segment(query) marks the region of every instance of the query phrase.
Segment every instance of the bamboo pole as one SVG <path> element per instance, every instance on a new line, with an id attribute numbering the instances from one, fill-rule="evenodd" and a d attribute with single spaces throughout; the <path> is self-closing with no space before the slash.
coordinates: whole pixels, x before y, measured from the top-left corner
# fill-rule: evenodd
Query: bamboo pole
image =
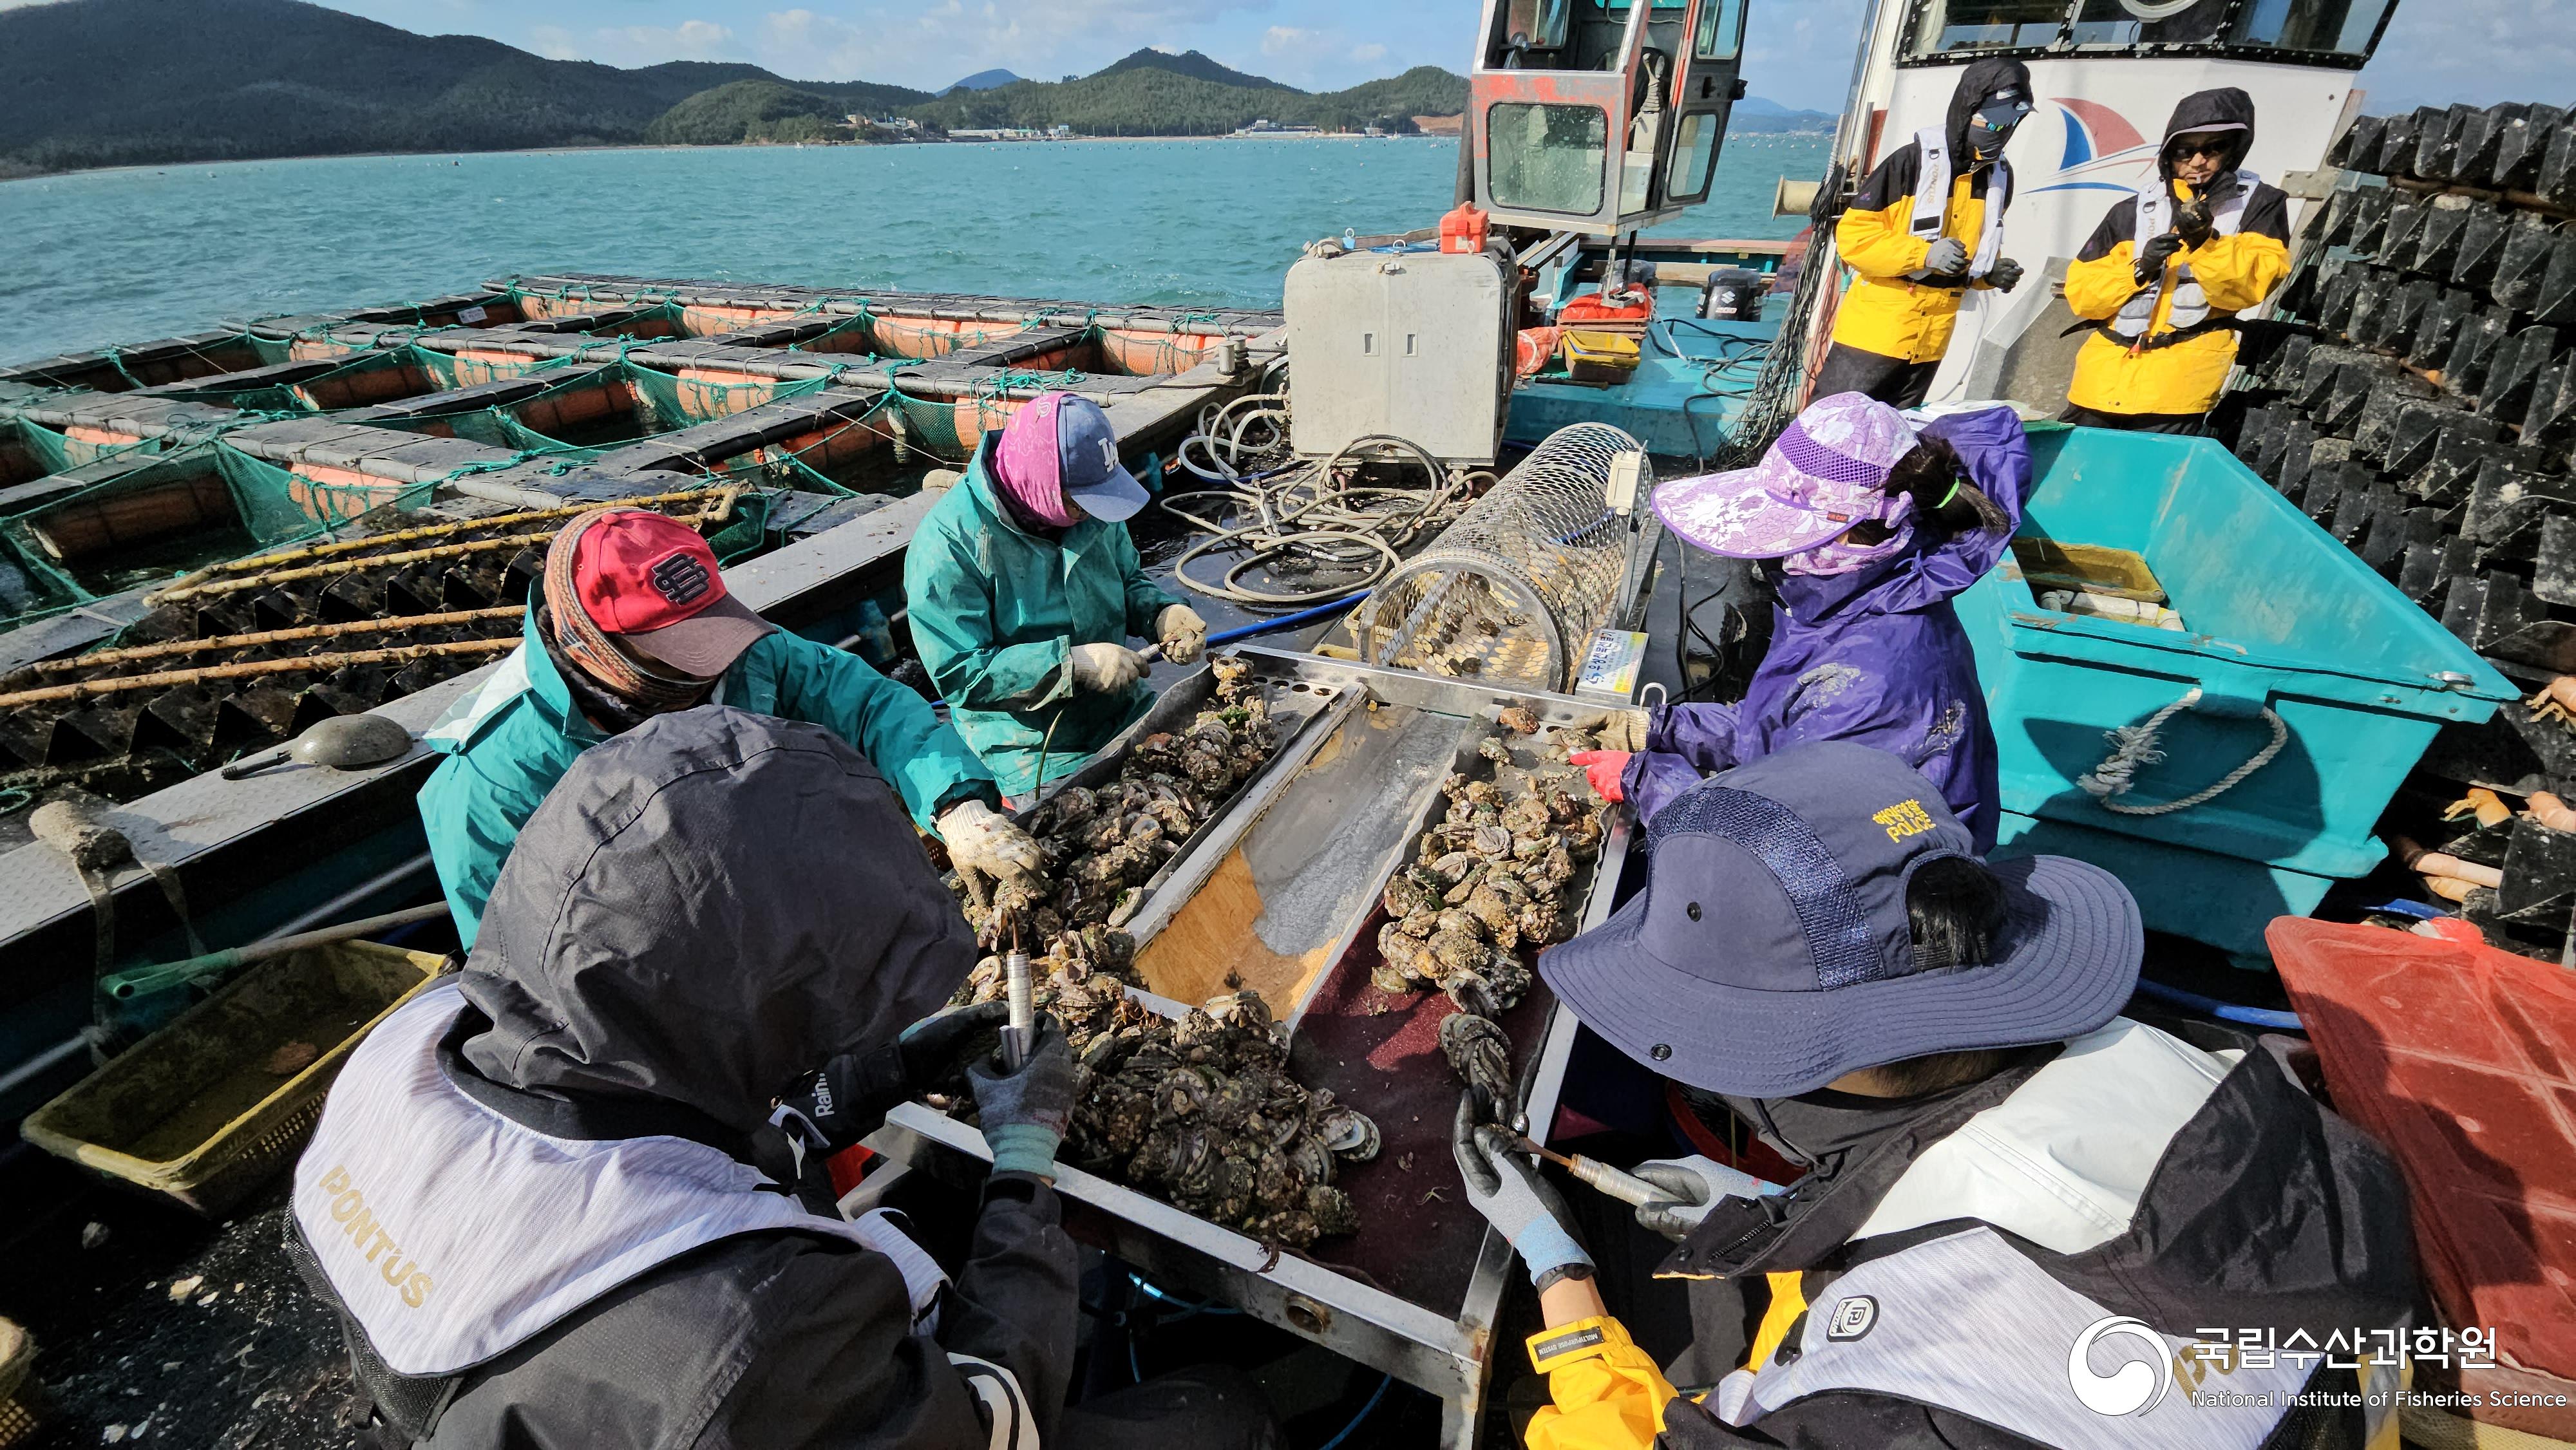
<path id="1" fill-rule="evenodd" d="M 315 578 L 334 577 L 382 566 L 401 565 L 544 544 L 555 536 L 550 532 L 513 535 L 331 562 L 264 574 L 255 578 L 217 581 L 187 588 L 168 590 L 148 601 L 163 604 L 196 598 L 218 596 Z"/>
<path id="2" fill-rule="evenodd" d="M 706 497 L 707 489 L 700 488 L 543 510 L 530 510 L 299 547 L 213 564 L 184 576 L 167 587 L 146 596 L 146 604 L 159 604 L 182 596 L 218 575 L 266 569 L 281 563 L 326 557 L 473 530 L 569 517 L 601 508 L 656 505 Z M 709 500 L 701 512 L 701 521 L 724 521 L 742 489 L 737 484 L 718 491 L 725 496 Z"/>
<path id="3" fill-rule="evenodd" d="M 105 651 L 66 659 L 40 662 L 34 668 L 41 674 L 58 674 L 149 659 L 374 632 L 468 623 L 524 615 L 524 606 L 513 605 L 496 607 L 298 627 Z"/>
<path id="4" fill-rule="evenodd" d="M 44 687 L 0 695 L 0 709 L 152 688 L 173 687 L 213 680 L 251 678 L 265 675 L 327 671 L 351 665 L 408 662 L 433 657 L 496 653 L 517 647 L 519 639 L 505 638 L 406 646 L 159 672 Z"/>

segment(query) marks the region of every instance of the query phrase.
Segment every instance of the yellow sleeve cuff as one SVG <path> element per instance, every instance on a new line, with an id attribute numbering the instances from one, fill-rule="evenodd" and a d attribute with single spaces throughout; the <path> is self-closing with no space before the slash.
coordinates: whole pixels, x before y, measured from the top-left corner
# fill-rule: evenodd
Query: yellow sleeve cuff
<path id="1" fill-rule="evenodd" d="M 1624 1327 L 1614 1318 L 1604 1316 L 1585 1319 L 1539 1332 L 1528 1339 L 1527 1346 L 1533 1367 L 1537 1372 L 1548 1373 L 1631 1346 L 1633 1342 Z"/>

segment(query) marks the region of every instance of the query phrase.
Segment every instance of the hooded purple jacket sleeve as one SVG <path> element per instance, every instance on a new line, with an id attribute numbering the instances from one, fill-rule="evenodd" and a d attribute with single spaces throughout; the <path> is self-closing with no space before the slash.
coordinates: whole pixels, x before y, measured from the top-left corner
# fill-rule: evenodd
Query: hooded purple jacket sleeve
<path id="1" fill-rule="evenodd" d="M 1685 704 L 1652 709 L 1643 749 L 1633 754 L 1622 776 L 1622 794 L 1642 820 L 1650 819 L 1666 802 L 1705 777 L 1738 764 L 1736 733 L 1739 707 L 1734 704 Z"/>

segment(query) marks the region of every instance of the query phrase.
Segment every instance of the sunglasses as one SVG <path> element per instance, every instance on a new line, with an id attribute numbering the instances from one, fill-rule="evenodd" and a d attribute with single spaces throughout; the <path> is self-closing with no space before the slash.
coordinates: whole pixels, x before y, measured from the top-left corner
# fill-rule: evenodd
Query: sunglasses
<path id="1" fill-rule="evenodd" d="M 2212 138 L 2204 140 L 2179 139 L 2169 145 L 2167 151 L 2170 156 L 2177 158 L 2204 156 L 2223 160 L 2230 149 L 2231 143 L 2227 138 Z"/>

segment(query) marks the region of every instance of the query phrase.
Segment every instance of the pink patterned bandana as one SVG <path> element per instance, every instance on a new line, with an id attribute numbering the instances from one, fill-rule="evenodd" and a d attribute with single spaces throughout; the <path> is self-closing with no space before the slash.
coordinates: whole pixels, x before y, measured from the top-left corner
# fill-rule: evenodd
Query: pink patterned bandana
<path id="1" fill-rule="evenodd" d="M 1068 496 L 1062 486 L 1057 414 L 1066 394 L 1051 391 L 1022 406 L 1011 418 L 997 446 L 994 462 L 995 484 L 1023 520 L 1054 528 L 1069 528 L 1087 516 Z"/>

